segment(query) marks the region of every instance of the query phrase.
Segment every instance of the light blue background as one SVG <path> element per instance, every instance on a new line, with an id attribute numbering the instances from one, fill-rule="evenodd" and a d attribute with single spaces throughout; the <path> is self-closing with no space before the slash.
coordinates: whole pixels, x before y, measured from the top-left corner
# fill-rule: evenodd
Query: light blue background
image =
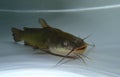
<path id="1" fill-rule="evenodd" d="M 112 76 L 119 75 L 120 75 L 120 24 L 120 8 L 102 9 L 98 10 L 94 10 L 81 12 L 82 11 L 70 12 L 64 12 L 38 13 L 35 12 L 31 13 L 25 13 L 5 12 L 1 11 L 1 10 L 5 9 L 6 10 L 54 10 L 84 8 L 92 7 L 96 7 L 110 5 L 120 5 L 120 1 L 118 0 L 73 0 L 23 0 L 1 0 L 0 3 L 0 67 L 3 69 L 8 67 L 12 69 L 15 66 L 11 67 L 13 62 L 13 66 L 16 63 L 20 63 L 21 65 L 28 64 L 32 66 L 32 63 L 39 64 L 42 66 L 47 66 L 48 67 L 53 66 L 50 64 L 54 64 L 53 65 L 57 63 L 60 58 L 55 56 L 49 55 L 41 55 L 35 54 L 35 52 L 31 47 L 27 47 L 21 44 L 17 44 L 13 41 L 10 29 L 13 27 L 16 27 L 21 29 L 26 26 L 27 27 L 35 27 L 39 28 L 40 26 L 38 22 L 38 18 L 43 18 L 53 27 L 55 27 L 80 37 L 83 38 L 90 34 L 93 34 L 87 39 L 85 40 L 89 43 L 90 43 L 94 42 L 96 46 L 93 50 L 89 51 L 89 54 L 87 55 L 90 59 L 91 60 L 86 60 L 86 64 L 78 62 L 80 61 L 75 61 L 77 60 L 68 63 L 65 65 L 69 64 L 66 66 L 66 70 L 70 66 L 68 65 L 72 65 L 72 72 L 77 71 L 77 73 L 79 73 L 79 69 L 87 69 L 93 71 L 97 70 L 99 72 L 103 71 L 104 72 L 112 73 L 114 75 Z M 43 63 L 46 62 L 50 63 L 47 65 Z M 6 64 L 11 64 L 11 66 L 10 66 Z M 35 50 L 38 51 L 40 50 Z"/>

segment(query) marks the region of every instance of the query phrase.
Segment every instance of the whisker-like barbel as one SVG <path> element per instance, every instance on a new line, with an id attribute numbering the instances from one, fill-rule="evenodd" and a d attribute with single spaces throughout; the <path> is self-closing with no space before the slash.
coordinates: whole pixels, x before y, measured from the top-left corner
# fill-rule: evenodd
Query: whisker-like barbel
<path id="1" fill-rule="evenodd" d="M 68 54 L 64 56 L 56 65 L 57 65 L 64 60 L 67 56 L 73 52 L 74 48 L 68 53 L 66 53 Z"/>

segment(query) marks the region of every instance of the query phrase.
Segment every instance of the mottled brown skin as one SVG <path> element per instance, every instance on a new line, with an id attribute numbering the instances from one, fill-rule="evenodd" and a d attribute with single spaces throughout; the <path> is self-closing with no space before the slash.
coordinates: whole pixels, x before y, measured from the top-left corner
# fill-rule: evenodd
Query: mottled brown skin
<path id="1" fill-rule="evenodd" d="M 71 53 L 76 54 L 81 54 L 79 55 L 83 54 L 87 46 L 87 42 L 86 44 L 83 39 L 80 38 L 68 33 L 58 29 L 50 27 L 45 21 L 46 20 L 41 19 L 40 22 L 43 28 L 30 28 L 24 27 L 24 30 L 20 30 L 15 28 L 12 28 L 12 31 L 15 42 L 18 42 L 23 40 L 25 45 L 27 45 L 31 46 L 36 49 L 40 49 L 47 52 L 48 53 L 58 56 L 65 57 L 65 56 L 70 58 L 76 58 L 75 54 L 74 56 L 68 55 L 66 56 L 66 53 L 68 53 L 74 48 L 73 52 Z M 61 50 L 58 50 L 62 48 L 63 51 L 64 51 L 65 48 L 65 51 L 68 50 L 68 52 L 65 52 L 65 53 L 64 55 L 56 52 L 54 54 L 54 50 L 53 52 L 50 48 L 52 48 L 59 51 Z M 64 52 L 61 52 L 63 53 L 64 53 Z"/>

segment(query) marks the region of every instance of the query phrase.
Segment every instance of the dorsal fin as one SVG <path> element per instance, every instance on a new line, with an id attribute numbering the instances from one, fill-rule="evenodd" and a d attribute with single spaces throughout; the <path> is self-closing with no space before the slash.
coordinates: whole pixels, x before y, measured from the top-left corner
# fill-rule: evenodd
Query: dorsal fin
<path id="1" fill-rule="evenodd" d="M 42 28 L 50 27 L 44 19 L 39 18 L 39 23 L 41 24 Z"/>

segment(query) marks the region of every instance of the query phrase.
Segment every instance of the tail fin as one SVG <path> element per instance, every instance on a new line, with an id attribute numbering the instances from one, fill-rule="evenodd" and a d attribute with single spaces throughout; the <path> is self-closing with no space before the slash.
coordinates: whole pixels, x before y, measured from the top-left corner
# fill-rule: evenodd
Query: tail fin
<path id="1" fill-rule="evenodd" d="M 21 41 L 21 32 L 23 31 L 15 28 L 13 28 L 11 29 L 13 37 L 15 42 Z"/>

